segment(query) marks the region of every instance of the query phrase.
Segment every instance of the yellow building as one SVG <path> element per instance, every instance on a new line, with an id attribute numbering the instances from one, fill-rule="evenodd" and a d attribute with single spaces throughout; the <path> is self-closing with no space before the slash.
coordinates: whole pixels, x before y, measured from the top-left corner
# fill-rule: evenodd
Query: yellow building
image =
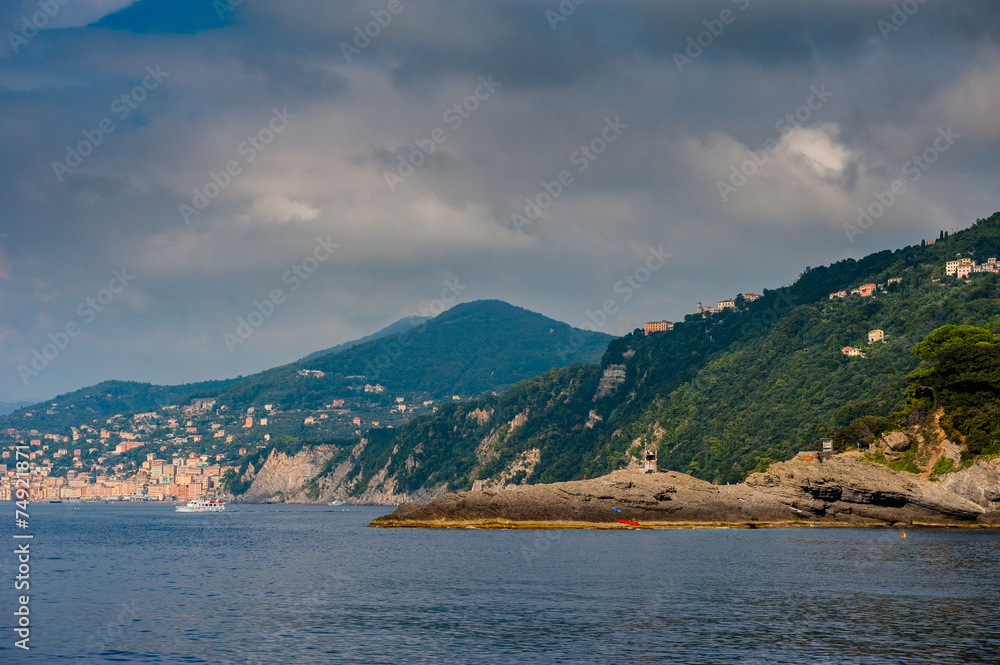
<path id="1" fill-rule="evenodd" d="M 673 329 L 673 323 L 665 320 L 662 321 L 645 323 L 644 332 L 647 335 L 656 332 L 669 331 Z"/>

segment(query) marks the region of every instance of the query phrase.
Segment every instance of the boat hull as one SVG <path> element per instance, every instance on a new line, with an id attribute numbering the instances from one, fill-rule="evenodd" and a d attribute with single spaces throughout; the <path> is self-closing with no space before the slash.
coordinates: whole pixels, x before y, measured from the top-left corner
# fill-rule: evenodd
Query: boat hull
<path id="1" fill-rule="evenodd" d="M 196 499 L 184 505 L 175 506 L 176 512 L 223 512 L 225 509 L 225 503 L 218 500 L 210 500 Z"/>

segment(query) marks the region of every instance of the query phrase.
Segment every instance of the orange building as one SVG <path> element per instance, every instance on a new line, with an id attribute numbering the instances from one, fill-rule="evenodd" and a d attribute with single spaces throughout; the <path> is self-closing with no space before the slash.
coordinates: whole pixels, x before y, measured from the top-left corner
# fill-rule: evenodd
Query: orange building
<path id="1" fill-rule="evenodd" d="M 665 320 L 662 321 L 645 323 L 644 329 L 644 333 L 648 335 L 655 332 L 669 331 L 673 329 L 673 323 Z"/>

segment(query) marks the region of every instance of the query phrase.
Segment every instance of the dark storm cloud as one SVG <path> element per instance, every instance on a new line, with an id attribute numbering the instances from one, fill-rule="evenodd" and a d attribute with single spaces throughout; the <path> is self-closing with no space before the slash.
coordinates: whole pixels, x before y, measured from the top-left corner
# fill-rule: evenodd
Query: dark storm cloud
<path id="1" fill-rule="evenodd" d="M 47 27 L 15 50 L 8 35 L 0 52 L 0 138 L 5 158 L 0 191 L 0 399 L 39 398 L 110 377 L 176 382 L 249 373 L 367 333 L 434 301 L 447 278 L 467 285 L 462 299 L 499 297 L 579 326 L 609 297 L 619 308 L 603 328 L 624 333 L 648 319 L 678 319 L 702 302 L 790 282 L 804 267 L 911 243 L 994 212 L 999 137 L 1000 51 L 994 42 L 1000 11 L 990 2 L 763 1 L 659 2 L 344 2 L 232 3 L 218 13 L 214 2 L 111 1 L 67 4 Z M 844 232 L 874 195 L 900 177 L 903 165 L 949 127 L 960 137 L 884 216 L 861 234 Z M 136 276 L 45 370 L 25 384 L 18 371 L 60 328 L 79 319 L 78 306 L 105 288 L 113 271 L 124 267 Z M 244 345 L 230 354 L 221 336 L 275 287 L 289 290 L 289 301 Z M 283 276 L 327 237 L 341 247 L 293 292 Z M 661 246 L 673 256 L 627 299 L 616 287 Z M 69 173 L 52 170 L 107 118 L 115 125 Z M 25 2 L 0 9 L 0 24 L 14 32 L 37 3 Z M 743 183 L 733 175 L 767 144 L 773 148 Z M 150 66 L 170 73 L 151 89 L 136 93 Z M 519 231 L 512 220 L 538 201 L 540 215 Z M 600 139 L 609 122 L 623 128 L 613 142 Z M 572 177 L 547 204 L 553 185 L 565 171 Z M 288 118 L 280 132 L 270 129 L 276 113 Z"/>

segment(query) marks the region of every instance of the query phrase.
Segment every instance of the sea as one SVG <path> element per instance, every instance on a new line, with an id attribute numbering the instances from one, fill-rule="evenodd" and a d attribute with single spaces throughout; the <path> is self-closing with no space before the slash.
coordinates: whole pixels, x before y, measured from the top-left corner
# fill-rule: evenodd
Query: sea
<path id="1" fill-rule="evenodd" d="M 176 513 L 170 504 L 31 504 L 28 529 L 15 528 L 13 503 L 0 518 L 5 545 L 0 562 L 4 591 L 0 596 L 0 663 L 67 664 L 93 663 L 262 664 L 551 663 L 934 664 L 1000 663 L 1000 532 L 994 530 L 813 528 L 630 530 L 371 529 L 368 522 L 392 509 L 361 506 L 232 505 L 222 514 Z M 30 591 L 14 591 L 16 533 L 30 533 Z M 29 594 L 30 651 L 16 647 L 15 612 L 21 594 Z"/>

